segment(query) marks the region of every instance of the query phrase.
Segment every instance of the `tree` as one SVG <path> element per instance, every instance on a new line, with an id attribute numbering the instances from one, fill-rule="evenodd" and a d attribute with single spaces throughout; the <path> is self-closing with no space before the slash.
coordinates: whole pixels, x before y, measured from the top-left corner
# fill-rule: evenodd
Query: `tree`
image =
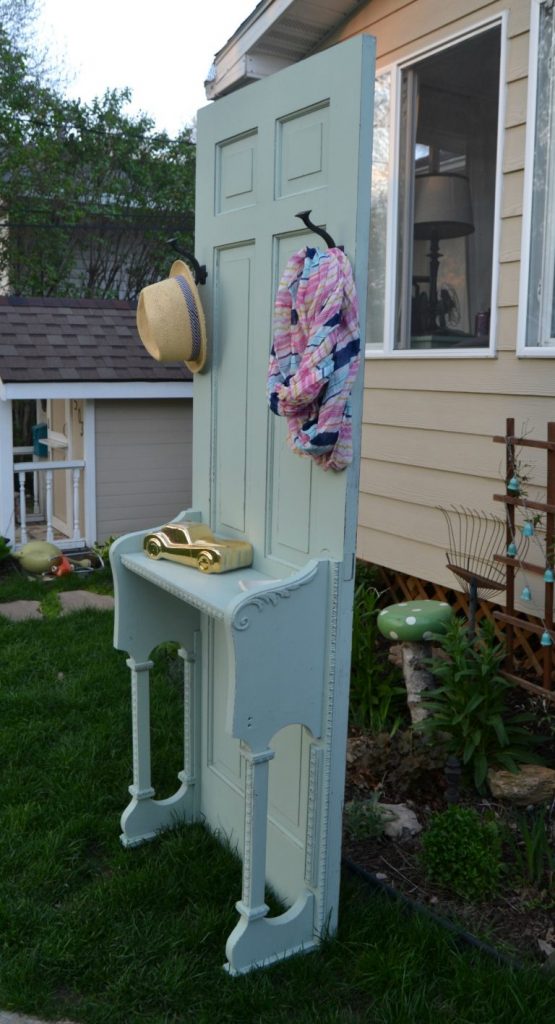
<path id="1" fill-rule="evenodd" d="M 47 46 L 38 42 L 36 35 L 36 26 L 43 9 L 43 0 L 0 0 L 0 26 L 5 32 L 14 48 L 19 52 L 25 54 L 29 73 L 36 79 L 51 85 L 58 85 L 68 77 L 63 60 L 57 55 L 54 59 Z"/>
<path id="2" fill-rule="evenodd" d="M 26 53 L 17 49 L 6 31 L 0 28 L 0 279 L 16 294 L 30 295 L 134 298 L 145 284 L 166 274 L 169 258 L 168 237 L 177 235 L 184 248 L 192 248 L 195 156 L 192 128 L 184 128 L 175 140 L 155 130 L 154 122 L 147 115 L 129 116 L 124 109 L 130 98 L 129 90 L 107 90 L 103 96 L 87 104 L 65 98 L 56 87 L 45 83 L 31 70 Z"/>

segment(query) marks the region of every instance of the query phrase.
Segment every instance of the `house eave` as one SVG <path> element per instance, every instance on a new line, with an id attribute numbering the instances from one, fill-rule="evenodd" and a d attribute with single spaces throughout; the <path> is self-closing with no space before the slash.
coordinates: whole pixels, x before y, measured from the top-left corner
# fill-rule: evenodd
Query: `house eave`
<path id="1" fill-rule="evenodd" d="M 327 0 L 323 6 L 316 0 L 261 0 L 250 15 L 216 54 L 210 76 L 205 83 L 206 99 L 214 100 L 307 57 L 325 44 L 325 40 L 361 5 L 361 0 Z"/>
<path id="2" fill-rule="evenodd" d="M 193 381 L 162 381 L 150 382 L 146 381 L 110 382 L 97 381 L 87 382 L 72 381 L 66 382 L 0 382 L 0 401 L 28 399 L 56 399 L 60 398 L 79 399 L 111 399 L 124 400 L 128 399 L 193 398 Z"/>

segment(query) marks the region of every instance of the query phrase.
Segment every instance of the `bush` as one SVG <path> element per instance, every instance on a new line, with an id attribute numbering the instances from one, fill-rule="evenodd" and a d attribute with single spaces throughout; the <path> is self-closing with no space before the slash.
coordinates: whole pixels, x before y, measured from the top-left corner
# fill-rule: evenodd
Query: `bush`
<path id="1" fill-rule="evenodd" d="M 110 548 L 117 538 L 116 536 L 112 535 L 102 542 L 96 541 L 93 546 L 93 550 L 102 560 L 106 566 L 110 566 Z"/>
<path id="2" fill-rule="evenodd" d="M 439 685 L 422 701 L 430 716 L 417 726 L 444 746 L 446 754 L 458 757 L 471 773 L 478 792 L 483 790 L 488 770 L 491 765 L 517 773 L 519 763 L 537 763 L 541 760 L 535 751 L 535 746 L 540 740 L 525 726 L 535 718 L 530 712 L 508 716 L 506 712 L 506 698 L 513 685 L 499 673 L 505 653 L 503 645 L 496 640 L 493 627 L 487 621 L 472 638 L 464 621 L 455 618 L 444 635 L 436 638 L 443 649 L 443 656 L 430 659 L 428 664 Z"/>
<path id="3" fill-rule="evenodd" d="M 422 860 L 427 873 L 433 881 L 445 886 L 459 896 L 473 902 L 480 901 L 494 894 L 498 887 L 503 868 L 501 856 L 502 852 L 502 837 L 500 828 L 494 819 L 483 820 L 475 810 L 453 805 L 445 811 L 435 814 L 428 829 L 422 836 Z"/>
<path id="4" fill-rule="evenodd" d="M 395 816 L 379 804 L 380 792 L 374 791 L 368 800 L 355 800 L 348 802 L 345 806 L 345 824 L 348 834 L 354 839 L 379 838 L 384 835 L 386 824 Z"/>
<path id="5" fill-rule="evenodd" d="M 381 593 L 377 588 L 376 569 L 360 561 L 357 566 L 353 613 L 353 627 L 351 665 L 350 715 L 351 724 L 373 734 L 384 732 L 395 733 L 406 714 L 406 694 L 401 671 L 388 662 L 388 650 L 383 646 L 377 626 L 377 618 Z"/>
<path id="6" fill-rule="evenodd" d="M 8 539 L 0 535 L 0 561 L 6 560 L 11 557 L 12 553 L 11 549 L 11 545 Z"/>
<path id="7" fill-rule="evenodd" d="M 516 870 L 523 883 L 538 887 L 544 886 L 555 895 L 555 847 L 551 835 L 552 822 L 550 814 L 544 806 L 527 808 L 523 811 L 515 810 L 513 820 L 508 829 L 508 839 L 515 861 Z"/>

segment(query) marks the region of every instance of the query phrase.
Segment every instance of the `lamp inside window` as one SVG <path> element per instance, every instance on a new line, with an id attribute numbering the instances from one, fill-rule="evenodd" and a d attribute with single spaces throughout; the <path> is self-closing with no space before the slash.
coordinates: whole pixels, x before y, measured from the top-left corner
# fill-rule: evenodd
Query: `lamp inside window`
<path id="1" fill-rule="evenodd" d="M 413 328 L 434 334 L 446 331 L 458 304 L 456 293 L 448 285 L 438 288 L 441 253 L 439 242 L 466 236 L 474 231 L 469 182 L 466 176 L 450 173 L 430 173 L 415 178 L 414 231 L 414 240 L 426 240 L 430 242 L 428 255 L 429 267 L 427 276 L 415 279 L 415 308 L 413 314 Z M 424 304 L 420 302 L 421 293 L 419 286 L 422 281 L 429 285 Z"/>
<path id="2" fill-rule="evenodd" d="M 395 344 L 397 348 L 487 348 L 489 344 L 492 275 L 500 53 L 500 29 L 496 27 L 470 37 L 419 62 L 403 72 L 401 100 L 401 147 L 399 204 L 399 239 L 397 269 L 397 318 Z"/>

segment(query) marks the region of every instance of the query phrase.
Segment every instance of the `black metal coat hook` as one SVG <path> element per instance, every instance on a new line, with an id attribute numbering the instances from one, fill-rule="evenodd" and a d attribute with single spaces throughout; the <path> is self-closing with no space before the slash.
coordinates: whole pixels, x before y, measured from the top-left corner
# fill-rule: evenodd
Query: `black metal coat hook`
<path id="1" fill-rule="evenodd" d="M 205 265 L 200 265 L 193 253 L 183 249 L 179 246 L 176 238 L 172 238 L 166 241 L 174 250 L 177 254 L 190 264 L 193 270 L 194 277 L 196 285 L 206 283 L 208 273 Z"/>
<path id="2" fill-rule="evenodd" d="M 337 248 L 336 244 L 332 237 L 328 232 L 312 223 L 310 216 L 311 210 L 300 212 L 295 215 L 297 218 L 301 219 L 305 226 L 321 237 L 330 248 Z"/>

